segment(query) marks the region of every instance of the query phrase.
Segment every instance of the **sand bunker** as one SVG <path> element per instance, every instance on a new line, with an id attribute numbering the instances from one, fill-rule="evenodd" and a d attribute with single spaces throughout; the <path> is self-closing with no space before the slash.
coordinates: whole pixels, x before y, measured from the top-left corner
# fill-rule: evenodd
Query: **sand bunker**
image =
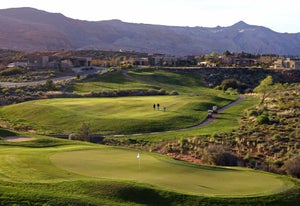
<path id="1" fill-rule="evenodd" d="M 31 141 L 36 139 L 34 138 L 22 136 L 14 136 L 12 137 L 8 137 L 4 138 L 5 141 L 14 142 L 18 142 Z"/>

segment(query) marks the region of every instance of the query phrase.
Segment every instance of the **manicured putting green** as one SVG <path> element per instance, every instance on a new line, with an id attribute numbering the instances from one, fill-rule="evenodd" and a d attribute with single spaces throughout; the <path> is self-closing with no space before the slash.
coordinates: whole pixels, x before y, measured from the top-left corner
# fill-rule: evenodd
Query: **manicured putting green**
<path id="1" fill-rule="evenodd" d="M 51 161 L 57 166 L 65 170 L 79 174 L 99 178 L 104 178 L 122 180 L 130 180 L 153 185 L 165 189 L 178 192 L 199 195 L 222 196 L 256 196 L 277 193 L 284 191 L 292 187 L 293 183 L 283 180 L 278 176 L 272 174 L 255 171 L 247 169 L 199 166 L 148 153 L 140 153 L 140 160 L 137 157 L 138 152 L 130 150 L 110 148 L 105 148 L 101 149 L 73 151 L 56 153 L 50 157 Z"/>

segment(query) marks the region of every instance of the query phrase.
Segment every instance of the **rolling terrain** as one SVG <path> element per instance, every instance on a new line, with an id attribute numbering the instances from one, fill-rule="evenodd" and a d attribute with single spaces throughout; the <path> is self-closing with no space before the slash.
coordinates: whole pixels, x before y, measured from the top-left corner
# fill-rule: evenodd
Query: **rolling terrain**
<path id="1" fill-rule="evenodd" d="M 87 143 L 49 138 L 34 135 L 35 140 L 23 142 L 12 142 L 0 141 L 0 192 L 1 190 L 0 201 L 2 205 L 23 205 L 32 204 L 41 205 L 45 204 L 52 205 L 162 205 L 204 205 L 208 204 L 219 205 L 229 204 L 234 205 L 255 205 L 259 204 L 270 205 L 293 205 L 293 201 L 298 201 L 296 192 L 299 188 L 299 181 L 285 177 L 248 169 L 221 167 L 200 166 L 176 160 L 156 154 L 144 152 L 140 152 L 140 167 L 136 156 L 139 151 L 91 144 Z"/>
<path id="2" fill-rule="evenodd" d="M 12 126 L 30 129 L 43 133 L 56 133 L 63 134 L 75 132 L 82 123 L 88 123 L 93 133 L 108 134 L 130 134 L 174 130 L 193 126 L 198 124 L 205 120 L 207 114 L 207 110 L 216 105 L 220 108 L 235 100 L 237 95 L 223 94 L 223 92 L 211 89 L 205 87 L 199 75 L 181 74 L 173 72 L 151 70 L 131 71 L 131 76 L 125 75 L 121 72 L 113 72 L 92 80 L 86 80 L 75 82 L 69 86 L 69 92 L 87 93 L 108 92 L 112 93 L 112 97 L 108 98 L 62 98 L 32 101 L 10 105 L 0 108 L 0 117 L 9 121 Z M 147 96 L 143 95 L 135 97 L 113 97 L 116 90 L 121 91 L 126 91 L 130 94 L 137 90 L 142 92 L 160 91 L 164 90 L 164 95 Z M 160 109 L 153 110 L 153 104 L 160 104 Z M 166 112 L 163 111 L 163 106 L 167 107 Z M 173 92 L 176 95 L 165 95 Z"/>
<path id="3" fill-rule="evenodd" d="M 123 206 L 160 205 L 164 206 L 173 205 L 237 205 L 295 206 L 300 203 L 300 181 L 292 177 L 235 166 L 213 166 L 189 163 L 169 154 L 189 155 L 200 159 L 205 155 L 203 151 L 211 145 L 232 144 L 242 154 L 249 149 L 253 152 L 258 151 L 254 146 L 261 152 L 268 148 L 275 155 L 281 154 L 287 156 L 298 151 L 299 147 L 296 143 L 298 133 L 296 132 L 287 139 L 283 135 L 271 137 L 272 144 L 261 138 L 260 129 L 276 132 L 275 128 L 285 129 L 276 125 L 257 125 L 255 114 L 259 114 L 256 106 L 260 100 L 254 95 L 245 95 L 242 101 L 219 113 L 211 124 L 182 131 L 167 131 L 192 126 L 206 119 L 207 111 L 215 104 L 220 108 L 238 98 L 237 92 L 231 89 L 225 91 L 207 88 L 203 82 L 200 73 L 178 72 L 168 70 L 143 69 L 127 71 L 116 70 L 106 74 L 72 82 L 68 87 L 69 92 L 81 94 L 114 94 L 118 91 L 137 92 L 159 91 L 163 94 L 135 96 L 107 97 L 96 96 L 87 98 L 51 98 L 17 103 L 0 107 L 0 205 L 117 205 Z M 291 88 L 286 85 L 284 92 L 273 94 L 279 98 L 282 111 L 277 118 L 273 99 L 268 99 L 270 108 L 264 107 L 264 115 L 269 115 L 271 121 L 293 123 L 293 127 L 283 124 L 288 129 L 297 128 L 297 119 L 290 115 L 298 115 L 298 88 L 296 83 Z M 99 145 L 81 141 L 65 140 L 44 136 L 50 133 L 67 133 L 80 131 L 79 125 L 86 122 L 91 133 L 111 134 L 104 138 L 104 143 L 118 146 Z M 167 106 L 167 111 L 153 109 L 154 102 Z M 246 141 L 253 136 L 256 140 L 260 134 L 260 142 Z M 242 157 L 246 162 L 252 158 L 250 153 Z M 154 134 L 142 134 L 147 131 L 152 132 L 161 131 Z M 253 120 L 251 125 L 245 115 L 251 113 L 248 119 Z M 296 108 L 292 111 L 285 111 L 291 106 Z M 280 147 L 284 151 L 290 151 L 285 153 L 276 150 Z M 247 125 L 253 132 L 245 130 Z M 139 131 L 140 135 L 131 135 Z M 127 135 L 110 135 L 112 134 L 129 134 Z M 248 160 L 244 158 L 248 155 Z"/>
<path id="4" fill-rule="evenodd" d="M 112 20 L 92 22 L 72 19 L 56 13 L 50 13 L 30 8 L 15 8 L 11 9 L 0 10 L 0 42 L 1 48 L 8 49 L 32 51 L 47 50 L 59 50 L 63 49 L 67 50 L 88 49 L 113 50 L 131 50 L 150 53 L 162 53 L 176 55 L 188 55 L 203 54 L 213 52 L 223 53 L 226 50 L 233 52 L 266 53 L 288 55 L 300 55 L 300 33 L 291 34 L 285 33 L 278 33 L 262 26 L 249 25 L 244 22 L 240 22 L 228 27 L 217 27 L 213 28 L 197 27 L 181 27 L 128 23 L 117 20 Z"/>

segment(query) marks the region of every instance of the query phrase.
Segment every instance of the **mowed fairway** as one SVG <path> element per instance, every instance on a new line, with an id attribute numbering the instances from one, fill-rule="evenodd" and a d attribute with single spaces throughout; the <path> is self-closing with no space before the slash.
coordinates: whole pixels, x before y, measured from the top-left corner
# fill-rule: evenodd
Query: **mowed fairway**
<path id="1" fill-rule="evenodd" d="M 82 175 L 91 177 L 121 180 L 127 180 L 150 184 L 163 189 L 183 193 L 197 195 L 222 196 L 232 197 L 243 196 L 254 196 L 267 195 L 282 192 L 294 186 L 293 183 L 285 180 L 276 175 L 240 168 L 232 168 L 199 166 L 180 161 L 175 160 L 158 155 L 147 153 L 140 153 L 140 165 L 137 157 L 138 151 L 108 147 L 104 147 L 100 149 L 84 150 L 61 152 L 55 154 L 50 157 L 53 164 L 67 171 Z"/>
<path id="2" fill-rule="evenodd" d="M 7 119 L 14 125 L 20 126 L 46 133 L 64 133 L 77 132 L 83 122 L 88 124 L 93 133 L 110 134 L 128 134 L 172 130 L 192 126 L 203 121 L 206 117 L 207 110 L 214 105 L 221 107 L 231 102 L 233 100 L 214 96 L 152 96 L 150 97 L 133 97 L 111 98 L 80 98 L 52 99 L 32 101 L 6 106 L 0 108 L 0 117 Z M 153 104 L 160 104 L 160 110 L 158 111 L 153 109 Z M 167 108 L 165 113 L 163 110 L 164 104 Z"/>

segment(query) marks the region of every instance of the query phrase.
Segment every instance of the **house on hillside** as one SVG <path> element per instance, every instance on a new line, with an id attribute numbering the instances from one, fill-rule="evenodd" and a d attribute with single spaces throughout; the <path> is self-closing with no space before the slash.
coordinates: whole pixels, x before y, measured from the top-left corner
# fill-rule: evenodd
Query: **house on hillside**
<path id="1" fill-rule="evenodd" d="M 88 67 L 92 66 L 92 58 L 90 57 L 72 57 L 74 58 L 70 58 L 70 61 L 73 63 L 74 67 Z"/>
<path id="2" fill-rule="evenodd" d="M 274 60 L 273 67 L 271 68 L 278 69 L 300 69 L 300 60 L 296 59 L 286 58 L 280 58 L 275 61 Z"/>
<path id="3" fill-rule="evenodd" d="M 129 61 L 132 65 L 141 66 L 145 66 L 149 65 L 149 59 L 146 57 L 133 57 L 135 58 L 130 58 Z"/>
<path id="4" fill-rule="evenodd" d="M 252 67 L 256 66 L 260 64 L 260 59 L 255 56 L 247 55 L 241 55 L 244 53 L 240 54 L 224 55 L 220 56 L 218 60 L 221 66 L 228 67 Z"/>
<path id="5" fill-rule="evenodd" d="M 31 69 L 59 69 L 59 70 L 63 69 L 67 69 L 75 67 L 87 67 L 92 66 L 92 58 L 90 57 L 70 57 L 50 56 L 30 56 L 28 57 L 27 58 L 28 68 Z"/>
<path id="6" fill-rule="evenodd" d="M 150 66 L 162 66 L 163 64 L 164 55 L 162 54 L 155 54 L 153 55 L 152 55 L 148 57 L 148 61 Z"/>
<path id="7" fill-rule="evenodd" d="M 49 56 L 28 56 L 27 59 L 28 66 L 30 69 L 34 69 L 45 68 L 48 66 L 49 60 Z"/>
<path id="8" fill-rule="evenodd" d="M 278 59 L 278 55 L 261 55 L 260 58 L 260 63 L 264 65 L 272 65 L 272 63 Z"/>
<path id="9" fill-rule="evenodd" d="M 13 62 L 7 65 L 7 68 L 10 68 L 19 67 L 23 68 L 27 67 L 28 63 L 26 62 L 21 62 L 17 61 L 19 62 Z"/>

